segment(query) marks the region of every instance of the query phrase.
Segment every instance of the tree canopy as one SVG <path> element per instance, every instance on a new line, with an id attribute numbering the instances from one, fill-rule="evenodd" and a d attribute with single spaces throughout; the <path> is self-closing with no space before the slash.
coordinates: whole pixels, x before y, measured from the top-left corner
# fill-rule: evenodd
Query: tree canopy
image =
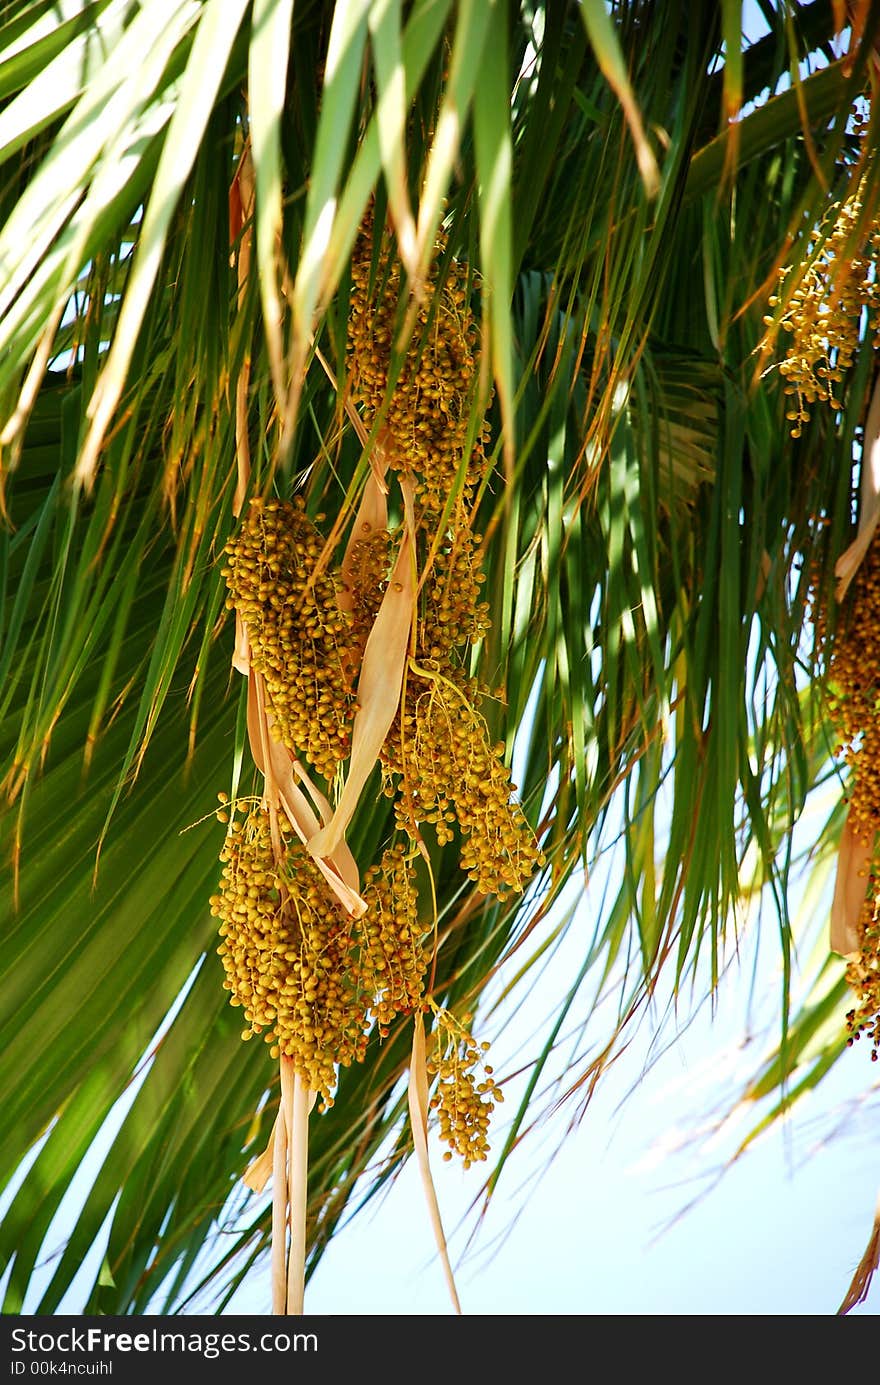
<path id="1" fill-rule="evenodd" d="M 556 1084 L 581 1109 L 657 986 L 730 985 L 743 903 L 762 898 L 748 926 L 772 932 L 780 965 L 778 1046 L 744 1093 L 760 1130 L 816 1085 L 862 1033 L 876 1057 L 879 1005 L 875 879 L 873 590 L 880 404 L 874 358 L 878 310 L 877 5 L 614 1 L 588 0 L 23 0 L 0 6 L 0 527 L 3 979 L 0 983 L 4 1311 L 56 1312 L 86 1252 L 110 1226 L 103 1266 L 81 1305 L 86 1312 L 183 1312 L 198 1293 L 222 1307 L 271 1246 L 272 1208 L 257 1193 L 283 1096 L 277 1061 L 240 1034 L 265 1031 L 323 1107 L 308 1119 L 307 1274 L 348 1210 L 396 1173 L 434 1123 L 453 1153 L 483 1161 L 491 1191 L 529 1124 L 574 1000 L 591 995 L 587 1039 Z M 500 1148 L 492 1142 L 491 1108 L 505 1084 L 480 1049 L 481 999 L 493 978 L 515 995 L 569 924 L 573 889 L 611 849 L 621 861 L 570 986 L 529 1062 L 526 1095 Z M 831 920 L 804 1002 L 792 1000 L 799 925 L 788 905 L 801 860 L 792 835 L 816 789 L 841 784 L 806 864 L 836 883 Z M 64 1195 L 84 1172 L 89 1184 L 49 1283 L 33 1302 L 34 1274 Z M 109 1121 L 116 1132 L 97 1166 L 88 1153 Z M 874 1246 L 852 1289 L 866 1292 Z M 236 1229 L 216 1234 L 232 1198 Z"/>

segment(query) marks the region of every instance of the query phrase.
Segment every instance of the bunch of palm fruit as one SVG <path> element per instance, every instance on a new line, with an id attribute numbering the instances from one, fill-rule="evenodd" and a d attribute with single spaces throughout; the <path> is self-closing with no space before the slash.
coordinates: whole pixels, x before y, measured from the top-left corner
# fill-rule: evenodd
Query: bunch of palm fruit
<path id="1" fill-rule="evenodd" d="M 373 1027 L 384 1037 L 397 1017 L 418 1012 L 434 1016 L 429 1068 L 442 1138 L 468 1162 L 486 1157 L 488 1116 L 500 1094 L 480 1048 L 462 1024 L 435 1004 L 427 989 L 435 936 L 434 919 L 420 912 L 413 859 L 425 850 L 421 829 L 430 823 L 441 847 L 459 831 L 461 866 L 480 892 L 501 897 L 521 892 L 545 859 L 515 793 L 501 743 L 492 741 L 480 706 L 491 691 L 471 674 L 471 653 L 490 627 L 488 604 L 482 600 L 481 537 L 474 530 L 475 495 L 487 469 L 485 427 L 471 436 L 471 403 L 478 384 L 477 338 L 467 268 L 440 252 L 413 308 L 406 348 L 397 352 L 405 287 L 399 265 L 385 239 L 375 251 L 369 224 L 354 251 L 346 366 L 351 400 L 374 438 L 380 436 L 385 472 L 407 497 L 399 523 L 352 534 L 343 564 L 328 562 L 327 542 L 300 502 L 255 501 L 224 552 L 228 602 L 246 632 L 251 672 L 261 678 L 267 727 L 292 757 L 305 759 L 335 793 L 356 736 L 360 669 L 405 540 L 417 569 L 407 657 L 379 758 L 384 789 L 395 801 L 395 831 L 379 862 L 367 867 L 360 910 L 347 909 L 288 817 L 259 800 L 232 814 L 223 851 L 221 885 L 211 904 L 222 925 L 220 953 L 232 1002 L 244 1009 L 246 1037 L 258 1032 L 328 1104 L 341 1067 L 361 1059 Z"/>

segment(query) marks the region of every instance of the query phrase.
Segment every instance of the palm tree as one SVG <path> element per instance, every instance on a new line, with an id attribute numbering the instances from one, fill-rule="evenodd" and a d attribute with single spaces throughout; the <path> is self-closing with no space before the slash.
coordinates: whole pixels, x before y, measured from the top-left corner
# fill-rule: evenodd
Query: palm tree
<path id="1" fill-rule="evenodd" d="M 812 854 L 827 873 L 843 841 L 834 942 L 848 964 L 825 946 L 812 993 L 793 1004 L 792 833 L 815 787 L 841 776 L 837 747 L 851 731 L 848 774 L 869 793 L 836 637 L 865 596 L 867 561 L 835 587 L 835 567 L 861 523 L 863 554 L 876 519 L 869 475 L 877 215 L 877 4 L 705 5 L 637 0 L 334 0 L 15 0 L 0 7 L 0 304 L 3 875 L 2 1059 L 5 1312 L 22 1311 L 54 1215 L 77 1175 L 88 1187 L 51 1279 L 30 1311 L 53 1313 L 109 1217 L 105 1263 L 81 1301 L 84 1312 L 184 1311 L 196 1293 L 223 1307 L 272 1242 L 272 1208 L 241 1188 L 266 1176 L 278 1111 L 299 1102 L 289 1138 L 308 1141 L 308 1172 L 280 1151 L 295 1188 L 276 1190 L 275 1278 L 284 1271 L 284 1206 L 290 1196 L 308 1274 L 354 1199 L 390 1180 L 423 1138 L 429 1085 L 454 1152 L 485 1157 L 485 1121 L 503 1074 L 469 1087 L 448 1065 L 479 1063 L 480 1003 L 493 976 L 520 987 L 566 924 L 571 886 L 615 839 L 622 868 L 545 1044 L 529 1056 L 526 1098 L 485 1168 L 491 1189 L 531 1119 L 569 1007 L 591 987 L 601 1035 L 561 1080 L 571 1102 L 585 1103 L 662 978 L 674 992 L 698 972 L 721 984 L 740 902 L 763 891 L 783 973 L 777 1048 L 744 1096 L 771 1102 L 770 1121 L 822 1078 L 871 1020 L 871 929 L 864 901 L 874 839 L 838 799 Z M 327 906 L 313 924 L 363 1010 L 308 1046 L 284 1038 L 282 982 L 261 999 L 235 901 L 247 897 L 304 988 L 309 924 L 289 921 L 304 876 Z M 377 917 L 399 929 L 417 962 L 398 996 L 364 922 Z M 219 915 L 227 978 L 249 1024 L 281 1030 L 281 1068 L 259 1041 L 244 1045 L 217 955 Z M 308 609 L 311 691 L 287 683 Z M 86 1156 L 108 1121 L 113 1132 L 99 1165 Z M 231 1198 L 238 1210 L 234 1233 L 215 1234 Z M 366 514 L 379 546 L 354 547 Z M 472 1104 L 457 1127 L 449 1091 Z M 519 745 L 516 795 L 506 767 Z M 327 1108 L 306 1118 L 310 1089 Z"/>

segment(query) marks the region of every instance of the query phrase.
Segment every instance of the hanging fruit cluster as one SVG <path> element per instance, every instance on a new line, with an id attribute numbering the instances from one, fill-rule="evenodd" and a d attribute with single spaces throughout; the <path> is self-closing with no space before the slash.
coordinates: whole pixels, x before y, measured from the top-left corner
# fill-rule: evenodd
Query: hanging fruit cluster
<path id="1" fill-rule="evenodd" d="M 353 252 L 347 360 L 350 390 L 369 428 L 380 418 L 393 444 L 388 453 L 392 469 L 413 479 L 419 504 L 435 516 L 445 508 L 452 494 L 465 506 L 484 475 L 485 461 L 483 446 L 489 431 L 485 427 L 469 446 L 470 406 L 478 376 L 476 324 L 471 313 L 467 266 L 438 254 L 422 292 L 407 350 L 400 361 L 395 359 L 395 345 L 401 329 L 400 308 L 403 287 L 400 266 L 386 241 L 381 243 L 374 263 L 372 230 L 367 224 Z"/>
<path id="2" fill-rule="evenodd" d="M 495 1104 L 503 1101 L 503 1096 L 494 1079 L 493 1069 L 482 1061 L 487 1044 L 477 1045 L 468 1030 L 446 1011 L 438 1010 L 435 1016 L 433 1047 L 427 1062 L 428 1074 L 438 1079 L 430 1107 L 438 1113 L 440 1136 L 450 1147 L 444 1154 L 444 1159 L 451 1160 L 455 1151 L 461 1156 L 465 1168 L 487 1157 L 489 1120 Z"/>
<path id="3" fill-rule="evenodd" d="M 846 199 L 830 205 L 811 250 L 809 263 L 790 294 L 785 294 L 785 284 L 792 274 L 792 266 L 785 266 L 779 271 L 780 289 L 768 299 L 772 310 L 784 302 L 784 310 L 777 325 L 772 315 L 764 316 L 766 326 L 780 326 L 789 338 L 779 367 L 789 405 L 786 413 L 793 437 L 799 437 L 815 403 L 827 404 L 836 411 L 842 407 L 838 389 L 852 364 L 865 330 L 865 317 L 876 347 L 880 330 L 880 285 L 876 271 L 880 262 L 880 225 L 866 215 L 865 201 L 868 191 L 864 177 Z M 865 122 L 857 122 L 857 133 L 864 133 Z"/>
<path id="4" fill-rule="evenodd" d="M 236 610 L 248 632 L 252 669 L 262 675 L 277 738 L 295 754 L 301 754 L 328 780 L 349 751 L 353 701 L 347 678 L 349 633 L 348 622 L 338 603 L 333 576 L 317 570 L 326 542 L 306 514 L 304 504 L 299 497 L 292 503 L 254 501 L 234 540 L 226 547 L 227 565 L 221 570 L 229 589 L 228 608 Z"/>
<path id="5" fill-rule="evenodd" d="M 877 892 L 880 885 L 876 877 L 872 877 L 870 891 L 862 917 L 863 939 L 859 955 L 850 961 L 846 970 L 846 979 L 856 998 L 856 1005 L 847 1013 L 846 1020 L 850 1044 L 864 1033 L 871 1043 L 871 1059 L 877 1061 L 880 1050 L 880 899 Z"/>
<path id="6" fill-rule="evenodd" d="M 348 361 L 351 392 L 368 420 L 383 419 L 383 439 L 391 467 L 412 483 L 415 495 L 419 567 L 423 577 L 415 640 L 416 657 L 409 661 L 400 708 L 380 754 L 388 795 L 394 798 L 398 826 L 416 841 L 421 823 L 431 823 L 441 844 L 452 839 L 456 821 L 462 837 L 461 865 L 480 892 L 500 897 L 520 891 L 543 860 L 530 826 L 515 800 L 502 744 L 492 742 L 480 707 L 491 691 L 467 672 L 467 650 L 489 630 L 489 604 L 481 600 L 480 535 L 473 532 L 470 503 L 486 468 L 483 431 L 469 447 L 469 401 L 477 388 L 476 335 L 468 304 L 466 269 L 452 260 L 441 282 L 436 266 L 419 305 L 411 345 L 395 377 L 391 372 L 401 287 L 397 263 L 384 251 L 374 266 L 370 236 L 364 234 L 355 250 Z"/>
<path id="7" fill-rule="evenodd" d="M 274 1057 L 289 1057 L 312 1091 L 322 1094 L 324 1106 L 331 1105 L 338 1067 L 363 1059 L 374 1019 L 384 1033 L 396 1015 L 411 1013 L 421 1005 L 432 930 L 418 919 L 412 882 L 413 870 L 399 845 L 387 848 L 379 865 L 369 872 L 364 893 L 367 911 L 356 919 L 343 908 L 283 813 L 278 814 L 282 846 L 280 857 L 272 847 L 270 813 L 259 799 L 241 820 L 233 816 L 221 856 L 223 864 L 220 892 L 211 899 L 212 912 L 220 919 L 220 952 L 233 1005 L 242 1007 L 246 1024 L 242 1038 L 262 1033 Z"/>
<path id="8" fill-rule="evenodd" d="M 354 253 L 347 365 L 350 394 L 400 495 L 401 521 L 389 528 L 387 503 L 373 472 L 371 504 L 357 516 L 340 566 L 327 565 L 326 541 L 300 502 L 254 501 L 224 555 L 229 606 L 243 630 L 265 728 L 287 757 L 272 770 L 274 792 L 233 812 L 222 854 L 222 884 L 210 903 L 220 925 L 225 984 L 246 1019 L 245 1037 L 261 1033 L 274 1055 L 289 1058 L 307 1086 L 332 1103 L 339 1068 L 363 1058 L 371 1031 L 385 1036 L 398 1016 L 434 1014 L 430 1062 L 441 1137 L 468 1162 L 486 1157 L 489 1115 L 500 1095 L 481 1050 L 462 1024 L 437 1006 L 427 990 L 434 945 L 433 921 L 419 911 L 414 860 L 424 849 L 421 828 L 430 823 L 441 846 L 459 832 L 462 867 L 479 891 L 502 898 L 521 891 L 545 860 L 512 786 L 502 744 L 492 741 L 481 707 L 491 692 L 470 671 L 472 651 L 490 627 L 488 604 L 482 600 L 481 539 L 472 526 L 476 491 L 486 472 L 485 431 L 472 437 L 470 419 L 479 377 L 467 270 L 441 253 L 416 307 L 408 347 L 396 353 L 404 288 L 397 262 L 384 242 L 375 256 L 368 226 Z M 379 762 L 385 790 L 395 801 L 395 836 L 359 887 L 343 834 L 365 777 L 361 763 L 383 698 L 387 712 L 371 763 Z M 398 622 L 399 667 L 372 647 L 393 600 L 405 601 L 409 569 L 416 573 L 402 631 Z M 312 785 L 312 802 L 325 804 L 317 833 L 295 804 L 304 775 L 301 756 L 337 794 L 335 811 Z"/>
<path id="9" fill-rule="evenodd" d="M 849 821 L 856 836 L 873 855 L 858 925 L 860 951 L 849 959 L 845 975 L 857 1001 L 846 1017 L 851 1041 L 864 1032 L 871 1038 L 873 1059 L 880 1048 L 880 852 L 877 845 L 880 832 L 880 608 L 880 541 L 874 538 L 852 582 L 844 618 L 838 624 L 829 659 L 830 711 L 837 735 L 836 754 L 843 758 L 850 774 Z"/>

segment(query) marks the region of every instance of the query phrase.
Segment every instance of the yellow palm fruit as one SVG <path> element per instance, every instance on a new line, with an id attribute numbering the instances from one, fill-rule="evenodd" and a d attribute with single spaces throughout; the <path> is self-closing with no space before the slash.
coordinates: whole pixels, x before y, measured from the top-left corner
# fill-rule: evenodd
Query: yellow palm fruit
<path id="1" fill-rule="evenodd" d="M 422 665 L 410 667 L 404 711 L 383 749 L 383 762 L 388 774 L 401 776 L 400 796 L 395 806 L 398 825 L 415 839 L 419 822 L 433 823 L 440 844 L 452 840 L 452 822 L 457 821 L 462 834 L 461 865 L 480 892 L 503 898 L 522 889 L 545 859 L 522 809 L 515 799 L 509 771 L 503 762 L 504 744 L 490 742 L 486 723 L 478 709 L 481 693 L 476 681 L 452 670 L 442 674 Z"/>
<path id="2" fill-rule="evenodd" d="M 477 329 L 469 304 L 467 266 L 453 260 L 444 266 L 442 281 L 436 263 L 442 259 L 442 244 L 426 283 L 402 367 L 388 396 L 393 366 L 393 348 L 401 326 L 399 309 L 403 285 L 399 263 L 391 257 L 386 244 L 380 248 L 372 290 L 373 262 L 372 226 L 366 224 L 353 253 L 347 353 L 348 375 L 352 398 L 360 408 L 369 427 L 383 411 L 391 467 L 412 477 L 422 509 L 436 513 L 442 510 L 457 475 L 463 468 L 464 494 L 469 495 L 485 469 L 483 446 L 488 431 L 482 430 L 468 454 L 467 444 L 471 398 L 478 382 Z"/>
<path id="3" fill-rule="evenodd" d="M 311 857 L 299 842 L 283 814 L 278 815 L 282 860 L 275 859 L 268 810 L 260 803 L 228 834 L 221 856 L 223 863 L 220 892 L 211 899 L 212 912 L 221 920 L 219 953 L 226 973 L 225 988 L 231 992 L 231 1003 L 242 1007 L 250 1033 L 262 1034 L 275 1056 L 285 1054 L 311 1090 L 322 1093 L 325 1105 L 331 1104 L 339 1065 L 345 1066 L 364 1056 L 368 1028 L 367 997 L 358 992 L 353 964 L 358 942 L 351 919 L 342 909 Z"/>
<path id="4" fill-rule="evenodd" d="M 779 368 L 790 403 L 787 414 L 793 436 L 798 437 L 814 403 L 824 403 L 836 410 L 842 407 L 838 388 L 852 364 L 862 336 L 865 314 L 876 339 L 880 322 L 880 287 L 877 276 L 880 229 L 874 224 L 859 232 L 863 214 L 864 189 L 862 183 L 845 201 L 832 204 L 824 219 L 825 234 L 814 251 L 812 260 L 790 296 L 779 323 L 788 338 Z M 791 265 L 780 270 L 780 290 L 769 298 L 770 308 L 778 307 L 785 282 L 792 273 Z M 765 323 L 772 326 L 774 317 L 767 315 Z"/>
<path id="5" fill-rule="evenodd" d="M 860 953 L 848 962 L 845 976 L 857 1002 L 846 1016 L 850 1044 L 864 1032 L 871 1041 L 871 1057 L 876 1060 L 880 1043 L 880 851 L 877 844 L 880 827 L 880 542 L 875 536 L 849 588 L 847 606 L 833 634 L 824 633 L 831 650 L 829 661 L 830 712 L 838 737 L 836 753 L 844 758 L 851 777 L 848 791 L 849 823 L 874 856 L 858 925 Z"/>
<path id="6" fill-rule="evenodd" d="M 357 965 L 358 983 L 371 998 L 371 1010 L 384 1037 L 395 1017 L 411 1014 L 422 1007 L 426 976 L 431 958 L 432 925 L 420 921 L 413 869 L 402 844 L 398 843 L 386 849 L 379 865 L 370 868 L 365 879 L 364 895 L 369 908 L 360 922 L 360 949 Z"/>
<path id="7" fill-rule="evenodd" d="M 462 507 L 457 505 L 451 524 L 438 548 L 424 583 L 417 635 L 418 657 L 449 665 L 454 652 L 462 646 L 482 638 L 491 626 L 488 603 L 479 599 L 485 577 L 480 568 L 479 551 L 481 536 L 472 534 Z"/>
<path id="8" fill-rule="evenodd" d="M 450 1146 L 443 1158 L 449 1160 L 455 1152 L 462 1158 L 466 1170 L 472 1163 L 485 1160 L 489 1152 L 488 1131 L 492 1112 L 503 1099 L 491 1067 L 484 1063 L 487 1045 L 478 1046 L 469 1032 L 446 1010 L 435 1010 L 435 1026 L 429 1041 L 428 1075 L 437 1082 L 429 1104 L 438 1117 L 440 1139 Z"/>
<path id="9" fill-rule="evenodd" d="M 838 735 L 837 753 L 844 758 L 851 775 L 849 796 L 851 822 L 865 842 L 872 842 L 880 823 L 880 543 L 874 538 L 852 582 L 845 611 L 840 617 L 832 640 L 828 668 L 830 713 Z"/>
<path id="10" fill-rule="evenodd" d="M 252 667 L 264 677 L 270 713 L 280 740 L 295 753 L 303 755 L 325 779 L 332 779 L 338 764 L 349 753 L 353 703 L 350 687 L 351 662 L 349 617 L 339 608 L 335 580 L 329 572 L 317 570 L 325 548 L 323 537 L 307 517 L 302 500 L 291 502 L 253 500 L 243 524 L 226 546 L 224 574 L 230 594 L 226 605 L 237 610 L 248 630 Z"/>

